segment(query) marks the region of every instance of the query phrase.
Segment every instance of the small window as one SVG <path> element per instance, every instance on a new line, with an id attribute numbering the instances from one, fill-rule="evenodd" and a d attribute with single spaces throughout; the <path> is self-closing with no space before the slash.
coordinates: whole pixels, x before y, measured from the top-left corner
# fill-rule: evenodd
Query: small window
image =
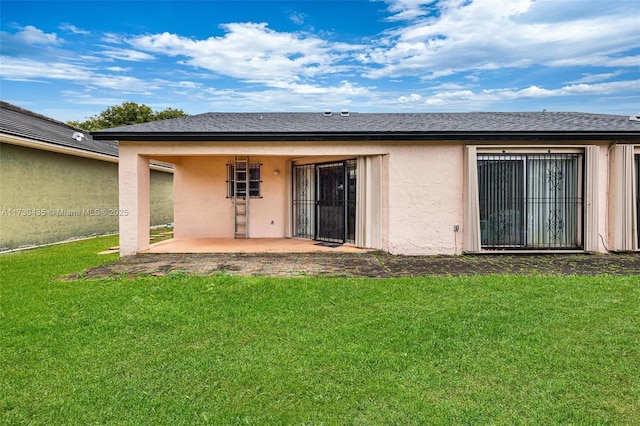
<path id="1" fill-rule="evenodd" d="M 240 169 L 236 172 L 234 165 L 229 163 L 227 166 L 227 198 L 234 198 L 236 187 L 238 192 L 237 197 L 246 197 L 246 185 L 249 184 L 249 194 L 251 198 L 261 198 L 261 188 L 260 172 L 261 164 L 257 163 L 254 164 L 249 164 L 249 176 L 246 175 L 246 170 Z M 237 175 L 238 183 L 235 182 Z"/>

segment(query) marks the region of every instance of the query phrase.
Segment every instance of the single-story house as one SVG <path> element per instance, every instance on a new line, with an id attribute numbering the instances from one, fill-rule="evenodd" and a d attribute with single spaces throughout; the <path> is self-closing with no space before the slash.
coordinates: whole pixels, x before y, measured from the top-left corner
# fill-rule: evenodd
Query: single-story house
<path id="1" fill-rule="evenodd" d="M 97 142 L 85 131 L 0 100 L 0 250 L 6 250 L 63 241 L 68 239 L 115 232 L 118 230 L 118 216 L 124 213 L 119 209 L 118 192 L 118 141 L 110 140 Z M 166 224 L 173 221 L 173 171 L 171 167 L 151 164 L 148 169 L 152 204 L 148 225 Z"/>
<path id="2" fill-rule="evenodd" d="M 120 209 L 131 213 L 120 217 L 121 255 L 129 255 L 149 249 L 149 163 L 156 160 L 174 165 L 174 238 L 300 238 L 343 243 L 408 255 L 512 252 L 596 252 L 639 250 L 638 200 L 640 157 L 640 122 L 637 117 L 565 112 L 461 113 L 358 113 L 325 111 L 317 113 L 211 113 L 92 132 L 95 140 L 118 140 L 120 145 Z"/>

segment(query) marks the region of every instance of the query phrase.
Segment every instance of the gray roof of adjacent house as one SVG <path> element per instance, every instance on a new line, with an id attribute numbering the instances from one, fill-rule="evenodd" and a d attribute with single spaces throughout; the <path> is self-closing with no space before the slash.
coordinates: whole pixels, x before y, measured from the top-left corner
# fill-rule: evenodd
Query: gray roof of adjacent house
<path id="1" fill-rule="evenodd" d="M 92 133 L 96 140 L 109 139 L 140 141 L 201 141 L 242 140 L 253 141 L 296 140 L 300 141 L 333 140 L 439 140 L 515 138 L 526 139 L 557 138 L 582 139 L 640 139 L 640 121 L 631 120 L 628 116 L 566 112 L 483 112 L 461 113 L 369 113 L 319 112 L 315 113 L 210 113 L 102 130 Z"/>
<path id="2" fill-rule="evenodd" d="M 118 158 L 118 142 L 114 140 L 107 140 L 95 141 L 89 132 L 82 130 L 3 101 L 0 101 L 0 133 L 46 143 L 60 147 L 76 149 Z"/>

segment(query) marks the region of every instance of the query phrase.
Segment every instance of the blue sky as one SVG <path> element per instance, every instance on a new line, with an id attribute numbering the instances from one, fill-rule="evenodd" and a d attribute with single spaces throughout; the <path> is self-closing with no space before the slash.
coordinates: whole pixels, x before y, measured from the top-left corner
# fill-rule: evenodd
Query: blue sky
<path id="1" fill-rule="evenodd" d="M 214 111 L 321 111 L 326 109 L 377 112 L 537 111 L 542 110 L 595 112 L 627 115 L 640 111 L 640 2 L 633 0 L 514 0 L 242 1 L 1 1 L 0 6 L 1 27 L 0 99 L 60 120 L 81 120 L 127 100 L 147 104 L 157 111 L 171 106 L 192 114 Z"/>

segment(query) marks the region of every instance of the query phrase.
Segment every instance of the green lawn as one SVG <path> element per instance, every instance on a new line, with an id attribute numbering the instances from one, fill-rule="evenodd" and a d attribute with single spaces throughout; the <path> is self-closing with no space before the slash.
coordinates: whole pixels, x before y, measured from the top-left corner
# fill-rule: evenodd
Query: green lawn
<path id="1" fill-rule="evenodd" d="M 371 279 L 190 277 L 181 274 L 160 278 L 59 281 L 60 276 L 116 259 L 115 255 L 99 256 L 95 253 L 117 243 L 115 236 L 0 255 L 0 424 L 112 424 L 123 425 L 156 424 L 328 424 L 501 424 L 508 425 L 589 424 L 637 424 L 640 417 L 640 283 L 638 277 L 548 277 L 496 276 L 449 278 Z"/>

